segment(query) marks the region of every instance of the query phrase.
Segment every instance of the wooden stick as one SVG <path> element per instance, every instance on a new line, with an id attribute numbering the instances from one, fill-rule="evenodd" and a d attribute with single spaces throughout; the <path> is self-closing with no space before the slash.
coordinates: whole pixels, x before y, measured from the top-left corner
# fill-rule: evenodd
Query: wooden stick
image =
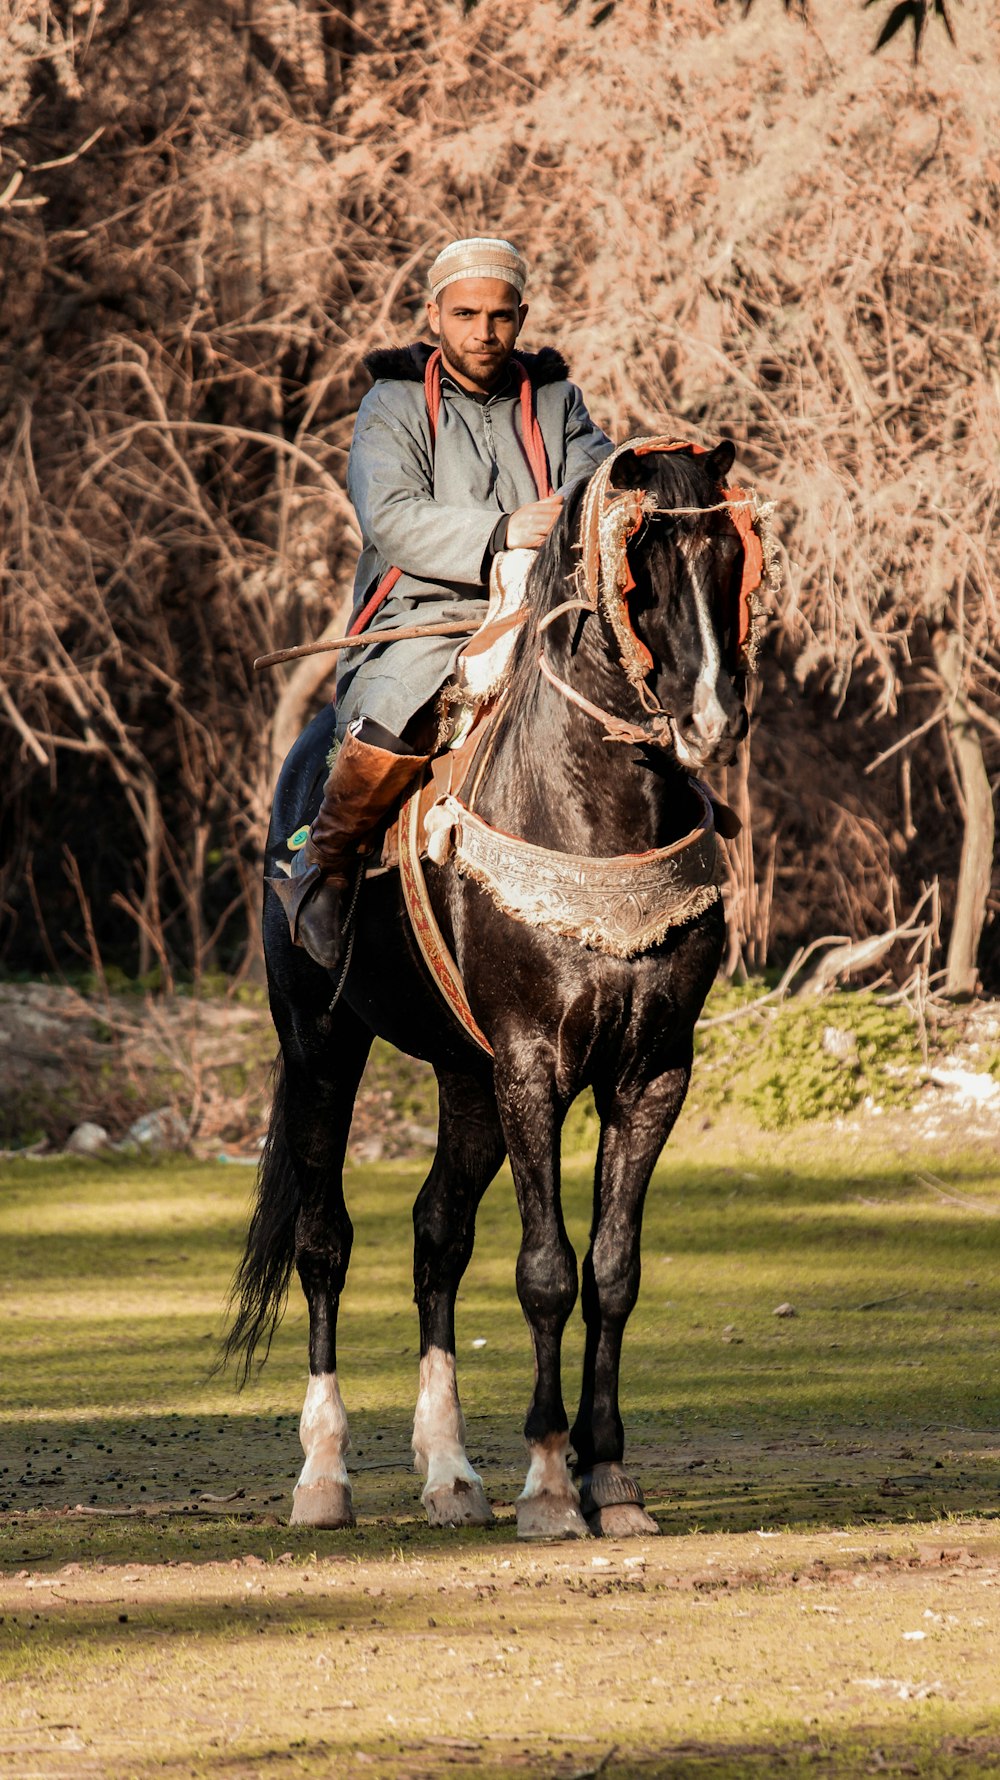
<path id="1" fill-rule="evenodd" d="M 474 634 L 481 627 L 483 619 L 463 621 L 452 621 L 365 632 L 359 635 L 323 640 L 282 650 L 256 658 L 252 667 L 256 671 L 295 659 L 320 653 L 365 647 L 390 640 L 453 635 L 457 636 Z"/>

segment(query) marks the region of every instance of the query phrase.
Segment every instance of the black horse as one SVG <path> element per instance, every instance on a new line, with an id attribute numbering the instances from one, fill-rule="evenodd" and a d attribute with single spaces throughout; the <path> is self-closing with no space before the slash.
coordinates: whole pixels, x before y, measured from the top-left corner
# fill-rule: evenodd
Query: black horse
<path id="1" fill-rule="evenodd" d="M 422 1498 L 431 1524 L 486 1524 L 492 1511 L 466 1455 L 455 1368 L 454 1305 L 472 1253 L 477 1205 L 508 1153 L 523 1226 L 515 1282 L 534 1345 L 537 1378 L 525 1426 L 530 1465 L 517 1512 L 521 1537 L 657 1531 L 625 1466 L 617 1382 L 624 1329 L 639 1292 L 642 1206 L 652 1170 L 681 1108 L 690 1076 L 694 1026 L 721 959 L 725 924 L 717 890 L 709 886 L 701 910 L 628 958 L 505 914 L 482 885 L 447 863 L 426 868 L 431 901 L 494 1057 L 475 1045 L 445 1005 L 417 951 L 394 872 L 367 881 L 359 900 L 350 970 L 334 1007 L 331 976 L 291 944 L 283 909 L 269 897 L 264 929 L 271 1007 L 280 1043 L 272 1117 L 247 1244 L 234 1289 L 240 1300 L 226 1348 L 249 1368 L 257 1344 L 270 1344 L 294 1264 L 308 1303 L 310 1377 L 299 1431 L 305 1456 L 291 1519 L 326 1528 L 353 1522 L 346 1418 L 337 1380 L 336 1326 L 353 1237 L 341 1179 L 355 1096 L 374 1034 L 434 1066 L 439 1088 L 439 1145 L 414 1207 L 414 1276 L 420 1328 L 420 1376 L 412 1442 L 417 1466 L 427 1476 Z M 528 580 L 529 617 L 520 634 L 476 809 L 496 829 L 561 854 L 608 860 L 669 847 L 712 819 L 689 769 L 730 757 L 747 728 L 735 636 L 745 543 L 722 489 L 735 454 L 728 441 L 705 453 L 656 441 L 618 449 L 596 505 L 578 489 L 537 558 Z M 589 1084 L 601 1123 L 590 1246 L 582 1268 L 582 1306 L 586 1340 L 581 1401 L 570 1432 L 561 1390 L 560 1342 L 578 1293 L 577 1265 L 560 1206 L 560 1132 L 570 1103 Z M 323 712 L 302 735 L 285 764 L 275 797 L 271 850 L 315 812 L 326 767 L 333 717 Z M 626 513 L 617 568 L 602 523 L 619 506 Z"/>

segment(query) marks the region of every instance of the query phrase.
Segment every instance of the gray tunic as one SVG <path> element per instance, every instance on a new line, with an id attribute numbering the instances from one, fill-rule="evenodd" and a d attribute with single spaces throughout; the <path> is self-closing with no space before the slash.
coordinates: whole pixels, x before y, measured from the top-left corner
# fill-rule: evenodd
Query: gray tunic
<path id="1" fill-rule="evenodd" d="M 520 403 L 513 381 L 483 402 L 444 376 L 436 442 L 432 450 L 422 379 L 429 348 L 419 346 L 403 352 L 373 354 L 368 362 L 378 380 L 360 405 L 348 465 L 348 489 L 364 539 L 355 582 L 355 614 L 360 611 L 391 565 L 404 571 L 370 627 L 371 634 L 402 624 L 481 616 L 486 598 L 494 532 L 502 515 L 539 498 L 522 442 Z M 445 637 L 378 645 L 340 655 L 337 676 L 338 734 L 361 714 L 375 718 L 396 735 L 445 683 L 465 640 Z M 560 494 L 591 473 L 614 446 L 588 415 L 580 390 L 567 380 L 561 356 L 549 349 L 535 355 L 519 355 L 535 386 L 535 411 L 546 446 L 553 488 Z"/>

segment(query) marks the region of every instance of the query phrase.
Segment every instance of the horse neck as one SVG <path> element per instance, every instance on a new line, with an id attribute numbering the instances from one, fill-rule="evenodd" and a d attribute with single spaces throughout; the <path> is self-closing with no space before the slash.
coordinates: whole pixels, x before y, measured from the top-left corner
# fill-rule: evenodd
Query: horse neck
<path id="1" fill-rule="evenodd" d="M 533 622 L 525 638 L 507 709 L 500 716 L 487 779 L 475 807 L 488 821 L 537 845 L 598 857 L 662 847 L 687 834 L 700 817 L 700 806 L 684 770 L 663 750 L 607 741 L 602 723 L 583 711 L 543 677 L 536 664 L 542 647 L 553 673 L 589 702 L 633 723 L 644 718 L 639 700 L 618 662 L 613 644 L 598 615 L 568 612 L 540 634 Z"/>

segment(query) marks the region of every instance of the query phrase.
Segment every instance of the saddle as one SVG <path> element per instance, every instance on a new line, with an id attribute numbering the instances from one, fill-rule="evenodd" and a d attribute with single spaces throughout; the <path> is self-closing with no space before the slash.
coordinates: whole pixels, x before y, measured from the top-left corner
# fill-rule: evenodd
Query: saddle
<path id="1" fill-rule="evenodd" d="M 442 692 L 442 711 L 453 736 L 445 750 L 434 757 L 415 795 L 418 799 L 420 857 L 435 857 L 432 822 L 428 831 L 426 820 L 436 803 L 458 793 L 488 735 L 510 677 L 515 643 L 527 615 L 525 584 L 537 552 L 531 549 L 512 549 L 493 558 L 486 617 L 459 656 L 455 678 Z M 397 868 L 400 858 L 400 820 L 409 800 L 386 830 L 380 861 L 386 868 Z"/>
<path id="2" fill-rule="evenodd" d="M 492 1058 L 492 1047 L 473 1016 L 461 976 L 433 912 L 420 860 L 429 857 L 442 864 L 450 851 L 450 823 L 441 824 L 440 815 L 467 780 L 482 749 L 484 767 L 494 722 L 510 678 L 515 642 L 527 615 L 524 584 L 537 552 L 519 548 L 496 556 L 492 565 L 486 618 L 460 655 L 455 678 L 442 695 L 442 714 L 450 720 L 452 739 L 447 749 L 434 757 L 386 830 L 381 853 L 382 868 L 398 870 L 411 927 L 422 955 L 438 989 L 456 1020 L 479 1048 Z"/>

